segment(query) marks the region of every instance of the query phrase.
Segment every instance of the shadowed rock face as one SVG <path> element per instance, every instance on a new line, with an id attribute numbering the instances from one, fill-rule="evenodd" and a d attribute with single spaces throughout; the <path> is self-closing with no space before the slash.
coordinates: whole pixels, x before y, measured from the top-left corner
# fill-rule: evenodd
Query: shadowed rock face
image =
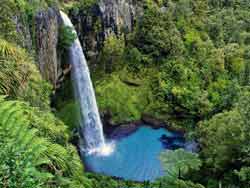
<path id="1" fill-rule="evenodd" d="M 101 0 L 99 4 L 99 6 L 102 17 L 104 28 L 104 36 L 106 37 L 110 35 L 111 34 L 118 34 L 122 32 L 123 30 L 126 31 L 132 31 L 137 13 L 137 4 L 134 2 L 130 0 Z"/>
<path id="2" fill-rule="evenodd" d="M 103 46 L 103 43 L 106 38 L 112 34 L 118 35 L 123 34 L 127 34 L 133 30 L 137 19 L 143 12 L 142 7 L 136 0 L 100 0 L 97 4 L 93 5 L 90 9 L 86 9 L 78 11 L 70 10 L 70 17 L 75 27 L 84 51 L 88 60 L 93 64 L 96 60 Z M 40 10 L 35 17 L 34 33 L 30 27 L 21 23 L 17 16 L 15 19 L 17 30 L 23 38 L 24 43 L 23 46 L 30 50 L 36 48 L 36 55 L 39 69 L 44 79 L 48 80 L 53 85 L 55 89 L 60 87 L 60 83 L 63 83 L 64 73 L 61 61 L 59 49 L 57 49 L 59 34 L 59 28 L 62 23 L 60 16 L 59 10 L 53 8 L 49 8 L 46 10 Z M 35 38 L 31 37 L 32 34 Z"/>
<path id="3" fill-rule="evenodd" d="M 104 40 L 112 34 L 118 35 L 124 33 L 122 34 L 126 34 L 133 31 L 137 19 L 143 12 L 142 7 L 137 1 L 131 0 L 100 0 L 99 2 L 88 10 L 70 11 L 70 16 L 73 23 L 77 31 L 80 40 L 87 57 L 89 59 L 93 62 L 95 61 L 99 53 L 102 48 Z"/>
<path id="4" fill-rule="evenodd" d="M 106 38 L 112 34 L 118 35 L 122 34 L 126 34 L 133 31 L 136 20 L 143 12 L 142 7 L 135 0 L 100 0 L 98 4 L 93 5 L 90 9 L 86 9 L 78 11 L 70 10 L 70 17 L 75 27 L 84 51 L 88 60 L 93 64 L 96 60 L 103 46 L 103 43 Z M 24 36 L 25 40 L 24 46 L 29 49 L 31 49 L 33 43 L 36 50 L 38 65 L 43 78 L 47 80 L 56 88 L 60 87 L 64 73 L 62 67 L 59 49 L 57 49 L 59 33 L 59 28 L 62 23 L 60 16 L 59 10 L 53 8 L 49 8 L 46 10 L 42 10 L 35 16 L 34 38 L 31 37 L 30 27 L 21 25 L 16 18 L 17 30 Z"/>
<path id="5" fill-rule="evenodd" d="M 37 59 L 38 66 L 41 73 L 42 77 L 48 81 L 56 88 L 58 87 L 58 83 L 65 72 L 61 67 L 60 54 L 57 49 L 59 34 L 59 28 L 62 23 L 61 22 L 59 10 L 55 8 L 49 8 L 45 10 L 40 10 L 35 17 L 34 21 L 34 25 L 29 25 L 28 22 L 23 21 L 21 16 L 17 15 L 13 17 L 13 21 L 16 26 L 16 30 L 19 35 L 20 39 L 22 43 L 21 46 L 32 52 L 32 50 L 35 50 Z"/>
<path id="6" fill-rule="evenodd" d="M 58 58 L 57 46 L 58 42 L 59 29 L 60 23 L 59 11 L 51 8 L 47 8 L 49 9 L 45 11 L 40 11 L 35 18 L 35 42 L 39 67 L 41 73 L 44 79 L 48 80 L 52 83 L 55 88 L 56 86 L 57 80 L 61 71 L 60 66 L 60 62 Z"/>

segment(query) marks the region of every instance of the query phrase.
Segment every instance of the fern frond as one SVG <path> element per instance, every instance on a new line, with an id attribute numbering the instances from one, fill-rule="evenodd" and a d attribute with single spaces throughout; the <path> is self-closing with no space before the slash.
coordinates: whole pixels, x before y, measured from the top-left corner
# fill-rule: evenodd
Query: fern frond
<path id="1" fill-rule="evenodd" d="M 51 183 L 57 187 L 73 187 L 78 188 L 88 187 L 84 185 L 91 184 L 84 177 L 81 161 L 74 147 L 66 143 L 56 144 L 52 137 L 41 133 L 41 130 L 47 130 L 42 127 L 40 127 L 34 124 L 39 120 L 40 111 L 35 117 L 35 121 L 33 115 L 33 109 L 23 102 L 15 101 L 9 101 L 5 100 L 5 97 L 0 95 L 0 177 L 6 176 L 7 177 L 12 177 L 16 178 L 15 181 L 20 188 L 28 188 L 21 185 L 26 185 L 31 178 L 35 185 L 43 185 L 50 186 Z M 64 130 L 64 127 L 60 122 L 56 128 L 56 124 L 58 120 L 52 115 L 48 114 L 41 119 L 46 123 L 49 122 L 49 125 L 53 127 L 52 132 L 54 131 L 53 129 Z M 46 121 L 46 117 L 50 117 L 50 121 Z M 41 121 L 39 125 L 44 126 Z M 12 178 L 7 181 L 14 181 Z M 13 161 L 13 163 L 9 163 L 9 161 Z M 63 134 L 67 135 L 66 132 Z"/>

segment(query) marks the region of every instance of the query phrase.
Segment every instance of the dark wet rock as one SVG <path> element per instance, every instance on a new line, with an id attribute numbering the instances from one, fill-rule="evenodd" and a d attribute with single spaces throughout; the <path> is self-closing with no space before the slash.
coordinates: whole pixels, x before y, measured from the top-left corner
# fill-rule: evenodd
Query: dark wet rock
<path id="1" fill-rule="evenodd" d="M 34 49 L 36 52 L 36 58 L 39 69 L 41 74 L 43 78 L 51 83 L 54 87 L 54 89 L 57 89 L 63 81 L 66 73 L 67 75 L 70 69 L 70 66 L 62 67 L 60 49 L 58 49 L 59 28 L 62 23 L 60 15 L 59 9 L 55 8 L 50 8 L 50 7 L 46 9 L 42 9 L 35 15 L 34 20 L 34 24 L 32 21 L 32 24 L 26 21 L 21 15 L 17 15 L 13 17 L 13 21 L 15 24 L 18 35 L 20 39 L 21 44 L 20 45 L 25 48 L 32 53 Z"/>
<path id="2" fill-rule="evenodd" d="M 163 142 L 170 143 L 172 143 L 176 140 L 181 138 L 178 137 L 169 137 L 165 135 L 163 135 L 160 137 L 160 141 Z"/>
<path id="3" fill-rule="evenodd" d="M 49 8 L 46 10 L 39 11 L 35 18 L 35 42 L 38 62 L 39 68 L 43 78 L 51 82 L 55 88 L 57 87 L 57 83 L 59 78 L 63 71 L 61 67 L 61 63 L 60 58 L 57 47 L 58 43 L 59 29 L 61 22 L 59 10 L 51 8 Z"/>
<path id="4" fill-rule="evenodd" d="M 101 113 L 101 118 L 103 123 L 106 128 L 110 127 L 115 126 L 114 122 L 112 120 L 112 112 L 109 110 L 107 110 Z"/>
<path id="5" fill-rule="evenodd" d="M 173 144 L 169 146 L 170 147 L 166 149 L 174 150 L 182 148 L 182 146 L 175 144 Z"/>
<path id="6" fill-rule="evenodd" d="M 164 147 L 164 148 L 173 150 L 174 149 L 183 148 L 185 145 L 185 140 L 184 135 L 180 134 L 177 132 L 172 135 L 162 135 L 159 139 L 162 143 Z"/>
<path id="7" fill-rule="evenodd" d="M 165 134 L 160 137 L 160 141 L 163 141 L 161 142 L 166 141 L 168 140 L 168 138 Z"/>
<path id="8" fill-rule="evenodd" d="M 124 31 L 130 32 L 133 30 L 135 22 L 137 17 L 143 13 L 142 9 L 138 2 L 139 1 L 129 0 L 101 0 L 98 4 L 102 17 L 104 28 L 104 36 L 106 37 L 110 35 L 111 34 L 119 34 Z"/>
<path id="9" fill-rule="evenodd" d="M 152 126 L 152 128 L 160 128 L 164 127 L 162 128 L 166 127 L 164 121 L 160 120 L 156 118 L 155 118 L 152 116 L 148 114 L 143 114 L 141 120 L 142 118 L 142 121 L 146 124 L 148 124 Z"/>
<path id="10" fill-rule="evenodd" d="M 133 133 L 141 126 L 141 122 L 130 122 L 132 123 L 124 124 L 120 125 L 113 129 L 109 136 L 108 137 L 111 139 L 118 139 L 128 136 Z"/>
<path id="11" fill-rule="evenodd" d="M 186 132 L 187 130 L 185 128 L 181 127 L 177 127 L 169 125 L 166 125 L 166 127 L 169 131 L 176 132 L 177 132 L 183 136 Z"/>
<path id="12" fill-rule="evenodd" d="M 72 9 L 69 14 L 78 34 L 78 36 L 82 44 L 87 59 L 91 61 L 91 63 L 95 63 L 102 48 L 104 43 L 105 39 L 111 35 L 116 35 L 127 34 L 134 30 L 135 24 L 137 20 L 143 13 L 143 9 L 141 4 L 139 1 L 129 0 L 100 0 L 99 2 L 88 9 L 78 10 Z"/>

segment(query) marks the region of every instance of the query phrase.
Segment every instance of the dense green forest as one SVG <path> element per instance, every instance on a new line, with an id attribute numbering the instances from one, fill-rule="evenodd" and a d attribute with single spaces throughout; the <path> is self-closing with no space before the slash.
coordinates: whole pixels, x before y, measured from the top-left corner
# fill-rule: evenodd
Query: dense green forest
<path id="1" fill-rule="evenodd" d="M 53 85 L 41 76 L 38 66 L 36 49 L 34 41 L 36 37 L 34 21 L 37 12 L 52 7 L 69 12 L 74 9 L 87 11 L 98 2 L 94 0 L 65 1 L 43 0 L 0 0 L 0 187 L 7 188 L 69 188 L 93 188 L 145 187 L 182 188 L 250 188 L 250 39 L 250 0 L 137 0 L 143 6 L 143 15 L 138 19 L 132 32 L 122 31 L 116 35 L 111 35 L 105 40 L 97 60 L 97 66 L 91 70 L 96 92 L 98 105 L 102 112 L 110 111 L 112 115 L 112 122 L 116 124 L 138 120 L 145 113 L 163 121 L 168 125 L 177 129 L 185 130 L 187 139 L 194 139 L 199 143 L 200 151 L 196 154 L 187 153 L 181 149 L 161 154 L 161 159 L 169 175 L 152 183 L 146 182 L 142 183 L 119 180 L 109 177 L 85 172 L 74 141 L 76 126 L 72 119 L 76 117 L 68 111 L 74 112 L 74 103 L 70 100 L 64 104 L 55 104 L 56 108 L 51 104 L 55 94 Z M 67 28 L 60 28 L 58 48 L 64 51 L 76 37 Z M 31 30 L 32 45 L 28 48 L 24 45 L 25 35 L 20 34 L 17 30 L 16 17 Z"/>

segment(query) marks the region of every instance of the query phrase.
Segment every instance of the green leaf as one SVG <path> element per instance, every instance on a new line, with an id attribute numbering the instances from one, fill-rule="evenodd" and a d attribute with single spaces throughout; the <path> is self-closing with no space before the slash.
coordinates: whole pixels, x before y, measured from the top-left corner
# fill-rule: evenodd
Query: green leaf
<path id="1" fill-rule="evenodd" d="M 199 170 L 199 169 L 201 165 L 201 161 L 198 157 L 198 155 L 193 153 L 187 152 L 183 149 L 180 149 L 172 151 L 170 150 L 165 152 L 161 154 L 160 158 L 163 164 L 165 170 L 167 174 L 175 178 L 176 178 L 181 175 L 184 175 L 190 171 L 188 170 Z"/>

